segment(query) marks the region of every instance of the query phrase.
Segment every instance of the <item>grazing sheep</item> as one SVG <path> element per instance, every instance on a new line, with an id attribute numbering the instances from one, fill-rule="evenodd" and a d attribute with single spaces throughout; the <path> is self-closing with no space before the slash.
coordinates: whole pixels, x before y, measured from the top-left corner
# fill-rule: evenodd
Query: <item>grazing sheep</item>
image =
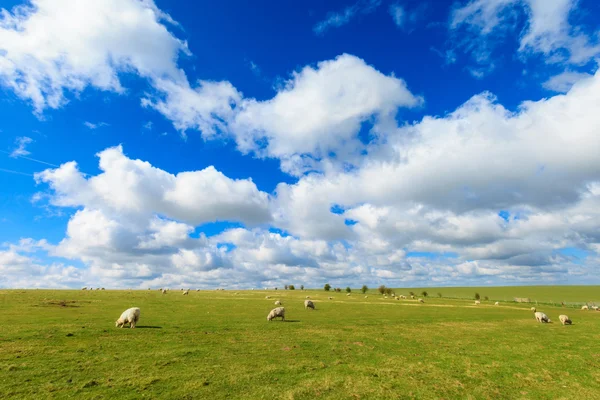
<path id="1" fill-rule="evenodd" d="M 401 295 L 400 297 L 401 299 L 405 299 L 408 298 L 404 295 Z"/>
<path id="2" fill-rule="evenodd" d="M 270 321 L 275 318 L 280 317 L 284 322 L 285 318 L 285 311 L 284 307 L 277 307 L 270 311 L 270 312 L 267 317 L 267 321 Z"/>
<path id="3" fill-rule="evenodd" d="M 416 297 L 413 295 L 411 295 L 411 299 L 414 299 Z"/>
<path id="4" fill-rule="evenodd" d="M 585 305 L 581 307 L 581 310 L 588 310 L 589 309 L 587 305 Z"/>
<path id="5" fill-rule="evenodd" d="M 418 300 L 419 303 L 424 303 L 424 300 L 420 298 Z"/>
<path id="6" fill-rule="evenodd" d="M 560 322 L 564 325 L 568 325 L 567 324 L 571 325 L 572 323 L 571 319 L 566 315 L 560 315 L 559 318 Z"/>
<path id="7" fill-rule="evenodd" d="M 475 300 L 475 305 L 479 305 L 480 303 L 480 301 L 479 300 Z"/>
<path id="8" fill-rule="evenodd" d="M 310 299 L 310 296 L 307 296 L 304 298 L 309 299 Z"/>
<path id="9" fill-rule="evenodd" d="M 265 299 L 269 299 L 272 297 L 270 296 L 266 296 Z"/>
<path id="10" fill-rule="evenodd" d="M 551 321 L 545 313 L 541 312 L 535 312 L 535 320 L 541 323 L 547 323 L 551 322 Z"/>
<path id="11" fill-rule="evenodd" d="M 329 300 L 333 300 L 333 297 L 328 297 Z"/>
<path id="12" fill-rule="evenodd" d="M 592 309 L 597 311 L 599 308 L 598 306 L 591 306 Z"/>
<path id="13" fill-rule="evenodd" d="M 196 289 L 197 292 L 201 291 L 199 290 L 201 289 Z"/>
<path id="14" fill-rule="evenodd" d="M 167 293 L 167 289 L 162 289 L 161 291 L 163 295 Z"/>
<path id="15" fill-rule="evenodd" d="M 183 292 L 183 295 L 189 295 L 189 290 L 187 290 Z"/>
<path id="16" fill-rule="evenodd" d="M 536 308 L 535 307 L 531 307 L 531 311 L 535 313 L 536 312 Z"/>
<path id="17" fill-rule="evenodd" d="M 498 306 L 499 304 L 499 303 L 497 300 L 494 305 Z"/>
<path id="18" fill-rule="evenodd" d="M 130 323 L 130 328 L 134 329 L 138 321 L 140 316 L 140 309 L 136 307 L 128 309 L 124 311 L 114 325 L 117 327 L 123 328 L 125 324 Z"/>
<path id="19" fill-rule="evenodd" d="M 81 291 L 82 290 L 87 290 L 87 287 L 82 287 Z"/>
<path id="20" fill-rule="evenodd" d="M 274 304 L 279 306 L 282 305 L 281 301 L 278 300 L 277 302 L 276 300 Z"/>
<path id="21" fill-rule="evenodd" d="M 365 299 L 369 297 L 368 296 L 364 296 Z"/>
<path id="22" fill-rule="evenodd" d="M 314 310 L 315 308 L 314 303 L 310 300 L 305 300 L 304 304 L 305 308 L 306 309 L 310 308 Z"/>
<path id="23" fill-rule="evenodd" d="M 350 296 L 351 294 L 352 293 L 347 293 L 347 296 Z"/>

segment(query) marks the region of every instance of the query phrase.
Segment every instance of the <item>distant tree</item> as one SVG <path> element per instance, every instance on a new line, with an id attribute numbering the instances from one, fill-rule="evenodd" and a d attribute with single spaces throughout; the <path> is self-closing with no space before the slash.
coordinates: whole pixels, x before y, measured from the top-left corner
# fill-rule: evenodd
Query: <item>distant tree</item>
<path id="1" fill-rule="evenodd" d="M 426 291 L 422 291 L 422 293 L 421 293 L 423 297 L 427 297 L 428 296 L 428 292 Z"/>
<path id="2" fill-rule="evenodd" d="M 335 289 L 336 292 L 341 292 L 342 290 L 342 289 L 338 287 L 338 288 Z"/>
<path id="3" fill-rule="evenodd" d="M 295 290 L 295 289 L 294 285 L 288 285 L 289 290 Z"/>
<path id="4" fill-rule="evenodd" d="M 487 297 L 486 295 L 484 298 L 485 301 L 488 301 L 489 299 L 488 295 Z"/>
<path id="5" fill-rule="evenodd" d="M 304 285 L 301 285 L 300 289 L 303 290 L 304 290 Z"/>
<path id="6" fill-rule="evenodd" d="M 350 293 L 351 292 L 351 288 L 349 287 L 347 287 L 346 290 L 347 293 Z"/>
<path id="7" fill-rule="evenodd" d="M 331 287 L 331 285 L 327 283 L 327 284 L 324 285 L 324 290 L 326 291 L 330 291 Z"/>
<path id="8" fill-rule="evenodd" d="M 475 298 L 476 300 L 480 300 L 480 294 L 476 292 L 475 294 Z"/>
<path id="9" fill-rule="evenodd" d="M 285 285 L 284 288 L 286 290 L 288 290 L 288 285 Z"/>
<path id="10" fill-rule="evenodd" d="M 412 291 L 411 291 L 408 293 L 412 296 L 413 296 L 416 294 Z"/>
<path id="11" fill-rule="evenodd" d="M 368 288 L 367 285 L 363 285 L 361 289 L 361 291 L 363 294 L 367 292 Z"/>
<path id="12" fill-rule="evenodd" d="M 378 291 L 380 294 L 384 294 L 386 289 L 385 285 L 382 285 L 378 287 Z"/>
<path id="13" fill-rule="evenodd" d="M 440 297 L 442 297 L 442 293 L 439 292 L 437 293 L 438 297 L 442 298 Z"/>
<path id="14" fill-rule="evenodd" d="M 386 288 L 385 290 L 385 294 L 390 295 L 391 295 L 392 291 L 392 289 L 390 288 Z"/>
<path id="15" fill-rule="evenodd" d="M 276 287 L 273 289 L 276 291 L 279 289 Z"/>

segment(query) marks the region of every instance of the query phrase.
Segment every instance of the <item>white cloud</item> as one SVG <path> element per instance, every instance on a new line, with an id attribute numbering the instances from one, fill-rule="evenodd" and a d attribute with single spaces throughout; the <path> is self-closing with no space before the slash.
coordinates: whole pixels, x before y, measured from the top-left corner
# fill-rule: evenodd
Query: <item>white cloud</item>
<path id="1" fill-rule="evenodd" d="M 10 157 L 15 158 L 23 156 L 27 156 L 31 154 L 31 152 L 26 149 L 26 146 L 32 143 L 33 143 L 33 139 L 32 139 L 28 137 L 17 137 L 14 143 L 18 146 L 10 152 Z"/>
<path id="2" fill-rule="evenodd" d="M 474 53 L 476 62 L 484 64 L 489 60 L 491 49 L 494 45 L 491 34 L 502 34 L 514 29 L 516 25 L 514 21 L 517 13 L 524 13 L 527 20 L 526 28 L 521 32 L 519 51 L 522 55 L 537 54 L 544 54 L 547 63 L 562 63 L 582 65 L 587 63 L 600 53 L 600 45 L 597 39 L 593 39 L 584 33 L 581 28 L 570 24 L 569 17 L 579 4 L 577 0 L 558 0 L 554 1 L 540 0 L 470 0 L 461 7 L 454 8 L 450 21 L 450 28 L 455 31 L 465 25 L 470 35 L 461 44 L 465 51 Z"/>
<path id="3" fill-rule="evenodd" d="M 104 122 L 94 123 L 88 122 L 90 121 L 86 121 L 83 123 L 88 129 L 93 130 L 100 128 L 100 127 L 109 126 L 109 124 Z"/>
<path id="4" fill-rule="evenodd" d="M 565 71 L 562 73 L 554 76 L 550 78 L 550 79 L 543 83 L 543 87 L 547 89 L 555 92 L 564 93 L 568 92 L 574 84 L 583 79 L 591 78 L 590 74 L 571 71 Z"/>
<path id="5" fill-rule="evenodd" d="M 400 5 L 395 3 L 395 4 L 390 5 L 389 10 L 389 12 L 396 26 L 401 27 L 404 25 L 406 16 L 403 7 Z"/>
<path id="6" fill-rule="evenodd" d="M 241 179 L 235 180 L 230 179 L 212 167 L 199 171 L 182 172 L 174 175 L 154 167 L 145 161 L 128 159 L 119 146 L 99 152 L 101 174 L 87 178 L 80 172 L 74 162 L 64 163 L 60 168 L 50 169 L 36 175 L 36 181 L 49 184 L 53 191 L 52 202 L 55 206 L 70 207 L 77 207 L 81 206 L 103 210 L 109 213 L 127 213 L 144 218 L 158 214 L 197 225 L 206 222 L 220 220 L 239 221 L 250 224 L 269 222 L 268 195 L 259 191 L 253 181 Z"/>
<path id="7" fill-rule="evenodd" d="M 344 54 L 335 59 L 319 63 L 316 68 L 308 66 L 296 73 L 271 100 L 261 101 L 246 99 L 241 103 L 233 121 L 230 125 L 230 130 L 236 138 L 240 150 L 244 152 L 253 151 L 267 156 L 281 159 L 283 168 L 289 173 L 301 173 L 307 168 L 303 163 L 329 156 L 328 152 L 336 152 L 336 159 L 344 159 L 361 146 L 357 134 L 363 122 L 393 117 L 399 107 L 414 107 L 422 104 L 422 99 L 409 91 L 404 81 L 393 76 L 386 76 L 355 56 Z M 314 169 L 314 165 L 309 165 L 307 169 Z"/>
<path id="8" fill-rule="evenodd" d="M 32 103 L 37 113 L 41 113 L 45 108 L 58 108 L 67 101 L 66 92 L 77 94 L 89 86 L 102 90 L 124 93 L 124 89 L 118 76 L 120 72 L 133 71 L 149 79 L 169 78 L 176 81 L 185 80 L 182 72 L 177 67 L 176 62 L 179 52 L 188 52 L 186 43 L 173 36 L 160 21 L 172 21 L 169 16 L 158 10 L 152 0 L 110 0 L 90 2 L 83 2 L 76 0 L 32 0 L 31 4 L 16 7 L 12 11 L 2 10 L 0 16 L 0 82 L 14 91 L 19 97 Z"/>
<path id="9" fill-rule="evenodd" d="M 328 30 L 333 27 L 334 28 L 340 27 L 347 24 L 358 15 L 363 14 L 368 14 L 374 12 L 381 4 L 381 0 L 359 0 L 351 6 L 347 7 L 342 12 L 332 12 L 328 14 L 326 19 L 319 22 L 314 26 L 313 31 L 318 35 L 323 35 Z"/>

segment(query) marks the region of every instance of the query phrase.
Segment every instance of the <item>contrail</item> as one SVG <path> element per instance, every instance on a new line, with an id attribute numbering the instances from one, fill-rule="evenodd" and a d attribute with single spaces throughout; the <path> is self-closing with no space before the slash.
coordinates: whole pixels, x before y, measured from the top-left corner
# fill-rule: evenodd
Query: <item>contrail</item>
<path id="1" fill-rule="evenodd" d="M 32 161 L 36 162 L 50 166 L 59 168 L 59 165 L 54 164 L 40 160 L 29 157 L 22 155 L 13 156 L 11 155 L 12 153 L 2 150 L 0 150 L 0 152 L 7 154 L 11 157 L 14 158 L 21 158 Z"/>
<path id="2" fill-rule="evenodd" d="M 31 174 L 26 173 L 18 171 L 11 170 L 2 168 L 0 168 L 0 171 L 9 173 L 16 174 L 33 177 L 33 175 Z"/>

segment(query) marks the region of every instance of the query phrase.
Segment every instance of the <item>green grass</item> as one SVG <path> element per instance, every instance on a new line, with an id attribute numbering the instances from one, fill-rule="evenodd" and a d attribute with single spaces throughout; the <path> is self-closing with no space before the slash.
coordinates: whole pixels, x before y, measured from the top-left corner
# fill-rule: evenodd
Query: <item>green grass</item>
<path id="1" fill-rule="evenodd" d="M 191 292 L 188 297 L 175 290 L 163 296 L 158 291 L 0 291 L 0 399 L 122 398 L 217 399 L 600 399 L 600 312 L 539 305 L 556 323 L 537 324 L 527 304 L 507 303 L 496 306 L 490 301 L 474 307 L 472 300 L 427 298 L 425 305 L 409 300 L 397 301 L 370 293 L 367 300 L 362 295 L 316 291 L 270 291 L 271 300 L 265 300 L 265 291 L 215 291 Z M 506 294 L 554 299 L 554 290 L 574 296 L 563 300 L 580 301 L 592 298 L 599 288 L 544 288 L 501 288 Z M 137 329 L 117 329 L 113 324 L 123 310 L 135 305 L 142 309 Z M 287 322 L 265 321 L 277 298 L 285 305 Z M 303 298 L 310 294 L 318 310 L 303 310 Z M 574 326 L 559 325 L 558 315 L 565 312 L 573 319 Z M 440 291 L 445 295 L 458 288 L 427 289 L 431 296 Z M 494 290 L 468 288 L 493 298 Z M 396 294 L 409 292 L 397 288 Z"/>

